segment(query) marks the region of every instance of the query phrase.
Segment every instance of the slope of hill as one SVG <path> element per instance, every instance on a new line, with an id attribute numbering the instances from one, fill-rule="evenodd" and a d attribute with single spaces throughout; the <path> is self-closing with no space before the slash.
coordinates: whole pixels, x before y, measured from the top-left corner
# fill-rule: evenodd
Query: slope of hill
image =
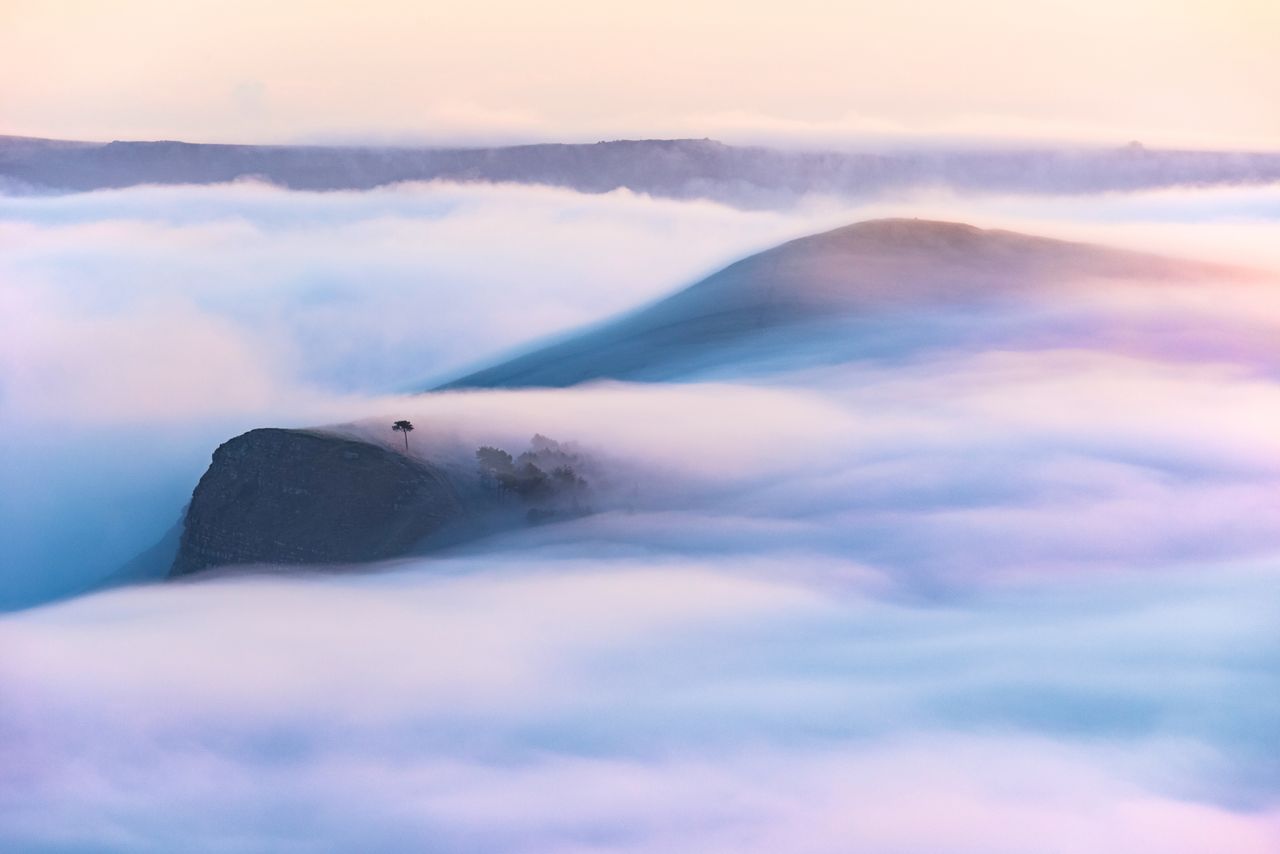
<path id="1" fill-rule="evenodd" d="M 742 260 L 665 299 L 620 318 L 449 382 L 442 388 L 564 386 L 599 378 L 642 380 L 670 379 L 741 358 L 743 354 L 766 355 L 773 346 L 806 346 L 815 342 L 777 337 L 806 324 L 870 320 L 869 337 L 892 331 L 874 321 L 890 312 L 970 306 L 991 300 L 1015 298 L 1021 293 L 1095 279 L 1151 279 L 1166 282 L 1210 276 L 1238 276 L 1240 271 L 1146 254 L 943 222 L 892 219 L 867 221 L 790 242 Z"/>

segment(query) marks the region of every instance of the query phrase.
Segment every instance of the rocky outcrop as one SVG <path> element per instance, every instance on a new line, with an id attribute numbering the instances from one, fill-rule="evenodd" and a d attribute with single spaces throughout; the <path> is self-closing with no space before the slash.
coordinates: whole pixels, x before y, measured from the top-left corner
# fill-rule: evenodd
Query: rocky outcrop
<path id="1" fill-rule="evenodd" d="M 253 564 L 340 564 L 378 560 L 402 554 L 464 515 L 463 505 L 453 484 L 441 469 L 380 446 L 318 432 L 267 428 L 253 430 L 221 444 L 195 489 L 184 522 L 179 547 L 169 575 L 179 576 L 218 566 Z"/>

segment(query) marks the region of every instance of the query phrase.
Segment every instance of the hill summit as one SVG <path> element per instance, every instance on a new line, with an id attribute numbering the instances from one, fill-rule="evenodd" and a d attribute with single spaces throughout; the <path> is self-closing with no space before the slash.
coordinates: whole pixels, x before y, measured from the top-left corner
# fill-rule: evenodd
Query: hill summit
<path id="1" fill-rule="evenodd" d="M 677 378 L 692 368 L 726 364 L 745 355 L 782 344 L 777 334 L 805 324 L 864 319 L 881 321 L 868 334 L 884 335 L 890 314 L 970 305 L 1100 279 L 1173 281 L 1210 275 L 1239 275 L 1239 271 L 1159 256 L 949 222 L 912 219 L 883 219 L 866 221 L 790 241 L 739 261 L 658 302 L 575 335 L 461 377 L 442 388 L 564 386 L 599 378 L 654 380 Z"/>

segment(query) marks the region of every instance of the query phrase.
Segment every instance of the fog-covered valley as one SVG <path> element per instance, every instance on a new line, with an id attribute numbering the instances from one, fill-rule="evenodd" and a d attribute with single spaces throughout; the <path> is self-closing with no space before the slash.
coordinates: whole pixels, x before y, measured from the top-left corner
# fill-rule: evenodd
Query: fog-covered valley
<path id="1" fill-rule="evenodd" d="M 1115 851 L 1272 851 L 1280 841 L 1277 597 L 1280 575 L 1280 290 L 1275 242 L 1280 190 L 1269 186 L 1046 197 L 915 192 L 864 204 L 811 195 L 775 209 L 535 187 L 411 183 L 361 192 L 312 193 L 241 183 L 0 198 L 2 461 L 0 606 L 0 705 L 0 847 L 23 851 L 846 851 Z M 174 526 L 218 443 L 261 426 L 326 427 L 415 457 L 465 466 L 478 446 L 522 447 L 535 433 L 574 443 L 609 472 L 593 487 L 592 512 L 357 568 L 262 567 L 90 592 Z M 613 319 L 705 280 L 719 306 L 743 293 L 716 271 L 784 242 L 883 217 L 906 218 L 892 248 L 835 246 L 832 257 L 767 255 L 750 271 L 769 298 L 712 358 L 651 326 L 621 327 L 636 374 L 573 342 L 582 326 L 609 337 Z M 568 352 L 592 369 L 528 388 L 433 388 L 488 368 Z M 1175 259 L 1099 266 L 1069 242 L 1030 265 L 1019 237 L 914 223 L 914 217 L 1104 245 Z M 806 316 L 771 327 L 805 281 L 828 282 L 841 299 L 805 298 Z M 411 438 L 390 431 L 395 419 L 412 419 Z"/>

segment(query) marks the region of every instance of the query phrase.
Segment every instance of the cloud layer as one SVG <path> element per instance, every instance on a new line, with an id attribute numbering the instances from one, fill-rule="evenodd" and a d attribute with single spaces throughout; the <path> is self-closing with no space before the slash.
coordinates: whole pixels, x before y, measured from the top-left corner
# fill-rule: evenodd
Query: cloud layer
<path id="1" fill-rule="evenodd" d="M 1280 297 L 1272 284 L 1093 285 L 1009 304 L 905 314 L 891 320 L 903 346 L 871 359 L 851 343 L 857 324 L 781 348 L 807 357 L 670 385 L 599 384 L 570 390 L 393 395 L 397 387 L 646 300 L 748 250 L 886 209 L 843 209 L 817 199 L 784 213 L 522 188 L 397 187 L 365 194 L 296 194 L 250 186 L 135 190 L 56 199 L 0 199 L 3 412 L 5 489 L 5 604 L 25 604 L 87 584 L 164 532 L 217 442 L 249 426 L 327 423 L 387 443 L 391 418 L 412 417 L 418 453 L 466 456 L 478 443 L 519 444 L 535 431 L 583 444 L 609 471 L 596 496 L 600 513 L 350 575 L 231 575 L 200 582 L 119 589 L 3 616 L 0 639 L 0 848 L 27 851 L 627 851 L 1032 851 L 1268 852 L 1280 845 L 1280 770 L 1270 748 L 1280 724 L 1276 595 L 1280 586 L 1280 379 L 1277 375 Z M 1122 235 L 1149 248 L 1180 248 L 1192 232 L 1213 257 L 1264 263 L 1276 208 L 1265 190 L 1045 202 L 1014 199 L 903 199 L 893 213 L 939 214 L 965 207 L 981 225 L 1028 225 L 1068 236 Z"/>
<path id="2" fill-rule="evenodd" d="M 21 850 L 231 851 L 264 846 L 318 851 L 364 843 L 384 850 L 500 851 L 842 850 L 852 841 L 875 850 L 1024 851 L 1051 835 L 1067 850 L 1268 851 L 1279 837 L 1275 796 L 1280 774 L 1267 748 L 1275 728 L 1274 571 L 1215 566 L 1200 574 L 1037 585 L 935 604 L 886 600 L 858 564 L 810 559 L 608 557 L 523 544 L 511 551 L 401 565 L 391 572 L 357 580 L 247 580 L 117 592 L 9 619 L 3 627 L 4 724 L 10 750 L 0 788 L 6 844 Z"/>

